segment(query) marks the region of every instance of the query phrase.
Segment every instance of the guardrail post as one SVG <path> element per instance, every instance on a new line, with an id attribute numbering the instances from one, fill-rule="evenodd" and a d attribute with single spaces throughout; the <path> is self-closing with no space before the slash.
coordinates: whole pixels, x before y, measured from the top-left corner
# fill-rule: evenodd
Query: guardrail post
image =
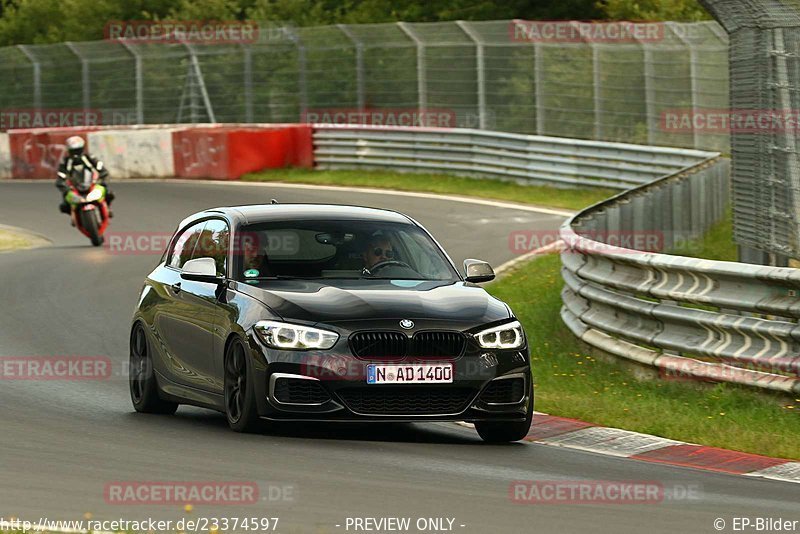
<path id="1" fill-rule="evenodd" d="M 41 65 L 37 58 L 29 49 L 26 45 L 17 45 L 17 47 L 26 57 L 32 63 L 33 75 L 33 105 L 35 109 L 39 110 L 42 106 L 41 79 Z"/>
<path id="2" fill-rule="evenodd" d="M 81 63 L 82 93 L 83 108 L 85 112 L 88 112 L 91 106 L 90 102 L 91 100 L 90 76 L 88 60 L 72 42 L 65 42 L 65 44 L 74 55 L 78 58 Z"/>
<path id="3" fill-rule="evenodd" d="M 480 35 L 471 28 L 467 22 L 460 20 L 455 22 L 476 45 L 476 60 L 478 100 L 479 125 L 480 129 L 487 129 L 486 93 L 485 64 L 485 53 L 483 40 Z"/>
<path id="4" fill-rule="evenodd" d="M 143 82 L 143 68 L 141 56 L 131 45 L 124 41 L 119 41 L 133 57 L 135 64 L 135 93 L 137 121 L 138 124 L 144 124 Z"/>
<path id="5" fill-rule="evenodd" d="M 355 48 L 356 70 L 356 81 L 357 103 L 359 112 L 364 112 L 366 108 L 365 81 L 364 52 L 364 46 L 362 42 L 350 29 L 346 24 L 336 24 L 337 28 L 352 42 Z"/>
<path id="6" fill-rule="evenodd" d="M 425 47 L 423 42 L 410 27 L 406 22 L 398 22 L 397 25 L 415 44 L 417 48 L 417 74 L 418 106 L 420 115 L 424 116 L 427 110 L 428 105 L 427 98 L 427 83 L 426 70 Z"/>

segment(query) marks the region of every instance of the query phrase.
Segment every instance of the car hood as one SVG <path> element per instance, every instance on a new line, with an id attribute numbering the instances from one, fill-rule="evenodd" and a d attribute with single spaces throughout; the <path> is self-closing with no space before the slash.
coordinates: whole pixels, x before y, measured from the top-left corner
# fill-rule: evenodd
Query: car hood
<path id="1" fill-rule="evenodd" d="M 327 281 L 323 284 L 315 281 L 268 280 L 254 285 L 240 283 L 238 289 L 258 299 L 285 320 L 333 324 L 351 321 L 377 321 L 389 319 L 402 319 L 448 321 L 461 324 L 478 325 L 509 318 L 510 314 L 507 306 L 478 286 L 462 282 L 425 282 L 390 280 Z"/>

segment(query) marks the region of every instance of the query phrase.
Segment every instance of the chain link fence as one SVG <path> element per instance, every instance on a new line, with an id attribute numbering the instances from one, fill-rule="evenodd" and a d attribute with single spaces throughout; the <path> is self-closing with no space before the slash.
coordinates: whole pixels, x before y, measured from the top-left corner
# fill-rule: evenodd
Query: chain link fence
<path id="1" fill-rule="evenodd" d="M 0 49 L 0 109 L 82 109 L 99 111 L 104 124 L 227 122 L 295 122 L 337 111 L 390 110 L 398 115 L 403 111 L 449 117 L 449 125 L 522 133 L 722 150 L 728 150 L 727 135 L 698 132 L 691 126 L 676 130 L 665 126 L 665 112 L 728 107 L 727 34 L 715 23 L 659 23 L 655 38 L 596 39 L 579 33 L 563 33 L 584 23 L 561 22 L 560 34 L 532 33 L 527 21 L 444 22 L 440 23 L 396 23 L 293 28 L 262 25 L 256 42 L 237 44 L 170 44 L 111 41 L 18 46 Z"/>
<path id="2" fill-rule="evenodd" d="M 753 127 L 746 122 L 732 127 L 730 138 L 733 167 L 732 183 L 735 241 L 743 246 L 742 259 L 749 262 L 785 266 L 787 258 L 800 258 L 800 157 L 798 153 L 798 120 L 800 113 L 800 2 L 792 0 L 700 0 L 730 34 L 731 90 L 730 109 L 741 117 L 753 119 Z"/>

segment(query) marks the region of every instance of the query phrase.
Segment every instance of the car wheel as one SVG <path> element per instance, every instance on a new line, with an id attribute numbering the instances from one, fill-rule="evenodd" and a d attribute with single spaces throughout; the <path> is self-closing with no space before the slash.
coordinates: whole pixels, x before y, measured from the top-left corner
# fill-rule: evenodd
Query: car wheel
<path id="1" fill-rule="evenodd" d="M 519 422 L 476 422 L 475 427 L 479 435 L 485 442 L 496 443 L 519 441 L 525 437 L 528 433 L 532 424 L 533 414 L 533 388 L 532 383 L 529 386 L 529 396 L 530 400 L 525 421 Z"/>
<path id="2" fill-rule="evenodd" d="M 254 389 L 247 357 L 245 347 L 241 341 L 237 339 L 230 343 L 225 358 L 224 396 L 226 416 L 231 429 L 237 432 L 253 432 L 258 430 L 260 426 L 260 420 L 257 412 Z"/>
<path id="3" fill-rule="evenodd" d="M 137 323 L 132 330 L 130 342 L 129 382 L 131 399 L 134 407 L 137 412 L 147 413 L 166 414 L 170 415 L 175 413 L 178 407 L 177 403 L 166 401 L 160 397 L 145 331 L 141 324 Z"/>

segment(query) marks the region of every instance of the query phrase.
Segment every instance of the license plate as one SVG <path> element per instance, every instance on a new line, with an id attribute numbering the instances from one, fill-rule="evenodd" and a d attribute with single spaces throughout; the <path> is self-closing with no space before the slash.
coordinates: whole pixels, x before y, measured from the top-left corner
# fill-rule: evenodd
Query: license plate
<path id="1" fill-rule="evenodd" d="M 404 384 L 427 383 L 453 383 L 453 364 L 447 364 L 392 365 L 383 365 L 371 364 L 367 366 L 367 384 Z"/>

